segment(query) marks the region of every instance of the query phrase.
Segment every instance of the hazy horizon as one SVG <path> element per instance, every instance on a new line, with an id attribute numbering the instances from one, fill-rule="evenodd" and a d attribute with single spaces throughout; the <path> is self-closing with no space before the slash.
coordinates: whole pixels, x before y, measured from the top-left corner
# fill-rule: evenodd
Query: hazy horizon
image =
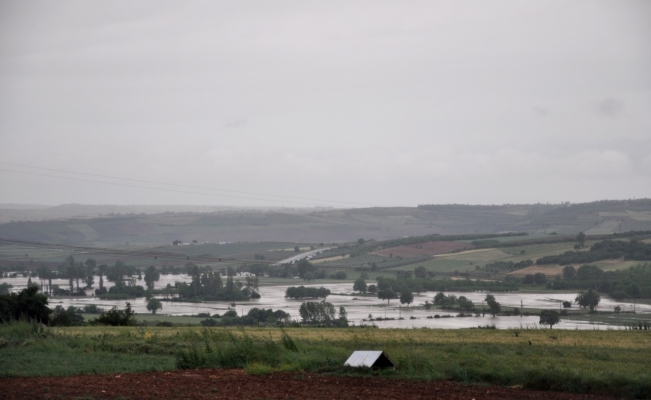
<path id="1" fill-rule="evenodd" d="M 651 1 L 549 1 L 482 3 L 460 1 L 368 2 L 188 2 L 156 1 L 93 3 L 6 0 L 0 4 L 0 203 L 30 204 L 166 205 L 252 207 L 293 207 L 330 206 L 340 208 L 434 204 L 519 204 L 577 202 L 651 197 Z"/>

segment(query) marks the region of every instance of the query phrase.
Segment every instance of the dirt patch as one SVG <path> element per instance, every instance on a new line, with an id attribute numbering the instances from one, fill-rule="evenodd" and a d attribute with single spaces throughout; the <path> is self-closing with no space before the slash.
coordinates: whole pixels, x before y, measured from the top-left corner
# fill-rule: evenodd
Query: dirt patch
<path id="1" fill-rule="evenodd" d="M 467 242 L 432 241 L 428 242 L 393 247 L 375 251 L 370 254 L 376 254 L 384 256 L 391 256 L 389 255 L 404 257 L 410 257 L 426 255 L 432 255 L 448 253 L 455 251 L 475 247 Z"/>
<path id="2" fill-rule="evenodd" d="M 522 276 L 530 274 L 532 275 L 538 273 L 542 273 L 548 276 L 558 276 L 562 275 L 562 272 L 564 267 L 559 265 L 533 265 L 533 266 L 510 272 L 508 275 L 515 275 Z"/>
<path id="3" fill-rule="evenodd" d="M 85 375 L 61 377 L 25 377 L 0 379 L 0 399 L 49 399 L 74 398 L 113 399 L 122 397 L 129 399 L 318 399 L 366 399 L 370 398 L 407 399 L 566 399 L 608 399 L 608 397 L 579 395 L 566 393 L 535 391 L 512 387 L 473 386 L 445 381 L 418 381 L 375 378 L 330 376 L 299 373 L 277 373 L 261 376 L 250 376 L 239 370 L 204 370 L 101 375 Z"/>

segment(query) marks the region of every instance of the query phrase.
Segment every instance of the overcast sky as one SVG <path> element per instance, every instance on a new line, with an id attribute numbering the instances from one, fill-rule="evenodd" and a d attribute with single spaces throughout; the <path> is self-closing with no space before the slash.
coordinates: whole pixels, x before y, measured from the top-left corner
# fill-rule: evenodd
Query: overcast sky
<path id="1" fill-rule="evenodd" d="M 487 204 L 551 202 L 651 197 L 651 1 L 392 1 L 172 1 L 1 1 L 0 8 L 0 203 L 65 204 L 141 204 L 405 206 L 427 203 Z M 71 174 L 48 169 L 296 198 L 271 197 Z M 138 187 L 103 184 L 98 181 Z"/>

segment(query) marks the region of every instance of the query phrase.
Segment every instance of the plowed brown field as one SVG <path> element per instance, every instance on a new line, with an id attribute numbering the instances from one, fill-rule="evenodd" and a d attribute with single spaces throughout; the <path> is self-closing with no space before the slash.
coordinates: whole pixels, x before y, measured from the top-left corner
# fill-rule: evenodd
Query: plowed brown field
<path id="1" fill-rule="evenodd" d="M 283 372 L 260 376 L 247 375 L 241 370 L 211 370 L 205 369 L 184 371 L 54 377 L 21 377 L 0 379 L 0 399 L 114 399 L 118 398 L 135 399 L 375 399 L 478 399 L 608 399 L 608 397 L 580 395 L 564 393 L 535 391 L 518 388 L 487 386 L 472 386 L 446 381 L 435 381 L 429 382 L 370 377 L 346 377 Z"/>
<path id="2" fill-rule="evenodd" d="M 384 256 L 389 256 L 391 253 L 393 256 L 408 257 L 442 254 L 462 249 L 473 248 L 474 246 L 468 243 L 462 242 L 438 241 L 430 241 L 432 242 L 427 242 L 410 245 L 398 246 L 375 251 L 371 254 L 376 254 Z"/>

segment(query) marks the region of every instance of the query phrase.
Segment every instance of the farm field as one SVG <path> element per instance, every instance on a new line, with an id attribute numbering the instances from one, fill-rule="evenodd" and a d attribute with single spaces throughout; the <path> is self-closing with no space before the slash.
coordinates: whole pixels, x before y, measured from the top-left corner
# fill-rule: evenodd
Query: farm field
<path id="1" fill-rule="evenodd" d="M 387 257 L 391 256 L 411 257 L 425 255 L 431 255 L 447 253 L 473 247 L 475 247 L 467 243 L 457 242 L 434 241 L 430 242 L 427 242 L 410 245 L 392 247 L 379 250 L 373 252 L 370 254 L 376 254 Z"/>
<path id="2" fill-rule="evenodd" d="M 180 246 L 156 246 L 148 245 L 110 246 L 101 251 L 64 249 L 38 248 L 20 245 L 0 245 L 0 264 L 19 265 L 34 268 L 42 263 L 51 266 L 59 266 L 67 256 L 71 254 L 78 260 L 95 259 L 98 264 L 106 264 L 111 265 L 119 260 L 131 265 L 142 267 L 153 265 L 159 267 L 166 265 L 182 266 L 193 258 L 199 258 L 198 263 L 225 266 L 230 263 L 227 259 L 218 264 L 217 259 L 222 257 L 237 261 L 245 261 L 258 262 L 255 258 L 256 254 L 264 255 L 264 262 L 274 262 L 295 255 L 294 247 L 297 246 L 304 250 L 309 250 L 312 245 L 282 242 L 264 242 L 260 243 L 241 243 L 184 245 Z M 158 256 L 154 260 L 154 253 Z"/>
<path id="3" fill-rule="evenodd" d="M 260 252 L 294 252 L 294 247 L 298 246 L 305 249 L 309 249 L 310 245 L 297 243 L 279 242 L 238 242 L 236 243 L 205 243 L 193 245 L 167 246 L 154 247 L 152 250 L 166 252 L 177 253 L 190 256 L 197 256 L 209 254 L 215 257 L 225 255 L 229 255 Z"/>
<path id="4" fill-rule="evenodd" d="M 520 255 L 534 255 L 539 257 L 551 254 L 559 254 L 566 251 L 574 250 L 575 242 L 563 242 L 559 243 L 550 243 L 527 245 L 508 247 L 500 247 L 500 250 L 504 252 L 515 256 Z M 590 246 L 595 243 L 586 242 L 587 245 Z"/>
<path id="5" fill-rule="evenodd" d="M 651 362 L 645 351 L 651 346 L 651 335 L 646 331 L 609 330 L 605 331 L 561 331 L 542 329 L 493 330 L 489 329 L 435 330 L 426 329 L 406 330 L 359 328 L 266 328 L 128 327 L 31 328 L 26 322 L 0 327 L 0 336 L 7 344 L 0 351 L 0 358 L 11 359 L 12 363 L 0 363 L 0 376 L 60 376 L 98 372 L 117 374 L 129 372 L 203 368 L 244 368 L 245 373 L 256 375 L 276 372 L 317 373 L 339 376 L 354 373 L 341 366 L 352 351 L 361 347 L 384 350 L 397 364 L 396 370 L 383 371 L 380 375 L 385 377 L 433 380 L 447 379 L 470 383 L 484 383 L 507 386 L 521 385 L 525 388 L 648 398 L 651 379 L 648 374 Z M 368 376 L 371 371 L 358 371 L 363 376 Z M 7 380 L 0 379 L 0 387 Z"/>
<path id="6" fill-rule="evenodd" d="M 351 256 L 349 255 L 346 255 L 342 256 L 336 256 L 324 258 L 316 259 L 310 261 L 314 264 L 317 264 L 326 262 L 342 260 Z"/>
<path id="7" fill-rule="evenodd" d="M 456 271 L 463 272 L 474 271 L 477 266 L 482 266 L 490 262 L 499 261 L 510 260 L 513 256 L 504 252 L 499 249 L 479 249 L 475 250 L 471 250 L 455 254 L 450 254 L 440 255 L 430 260 L 407 265 L 390 269 L 393 270 L 412 270 L 422 265 L 426 270 L 446 274 L 452 273 Z"/>
<path id="8" fill-rule="evenodd" d="M 357 399 L 371 397 L 410 399 L 424 399 L 436 393 L 448 399 L 464 399 L 473 398 L 570 400 L 577 396 L 569 393 L 552 392 L 493 386 L 469 386 L 465 384 L 446 381 L 435 381 L 386 379 L 381 377 L 349 376 L 336 376 L 295 372 L 253 373 L 246 369 L 201 369 L 191 371 L 155 372 L 113 375 L 85 375 L 50 378 L 32 377 L 6 378 L 0 381 L 0 389 L 7 399 L 36 399 L 44 392 L 58 398 L 90 399 L 95 397 L 153 399 L 203 399 L 208 398 L 231 399 L 272 399 L 307 398 L 316 400 L 325 399 Z M 608 399 L 612 397 L 603 396 L 583 395 L 582 399 Z M 142 382 L 148 382 L 147 389 L 142 391 Z"/>
<path id="9" fill-rule="evenodd" d="M 500 242 L 500 243 L 517 242 L 528 240 L 539 239 L 544 238 L 548 238 L 551 236 L 547 234 L 528 234 L 530 235 L 518 236 L 514 236 L 494 237 L 489 240 L 494 240 Z M 469 239 L 467 240 L 459 240 L 459 242 L 463 242 L 470 243 L 476 240 L 474 239 Z"/>
<path id="10" fill-rule="evenodd" d="M 555 265 L 533 265 L 533 266 L 517 270 L 507 273 L 507 275 L 512 275 L 521 277 L 527 275 L 533 275 L 537 273 L 542 273 L 549 277 L 562 276 L 563 266 Z"/>

